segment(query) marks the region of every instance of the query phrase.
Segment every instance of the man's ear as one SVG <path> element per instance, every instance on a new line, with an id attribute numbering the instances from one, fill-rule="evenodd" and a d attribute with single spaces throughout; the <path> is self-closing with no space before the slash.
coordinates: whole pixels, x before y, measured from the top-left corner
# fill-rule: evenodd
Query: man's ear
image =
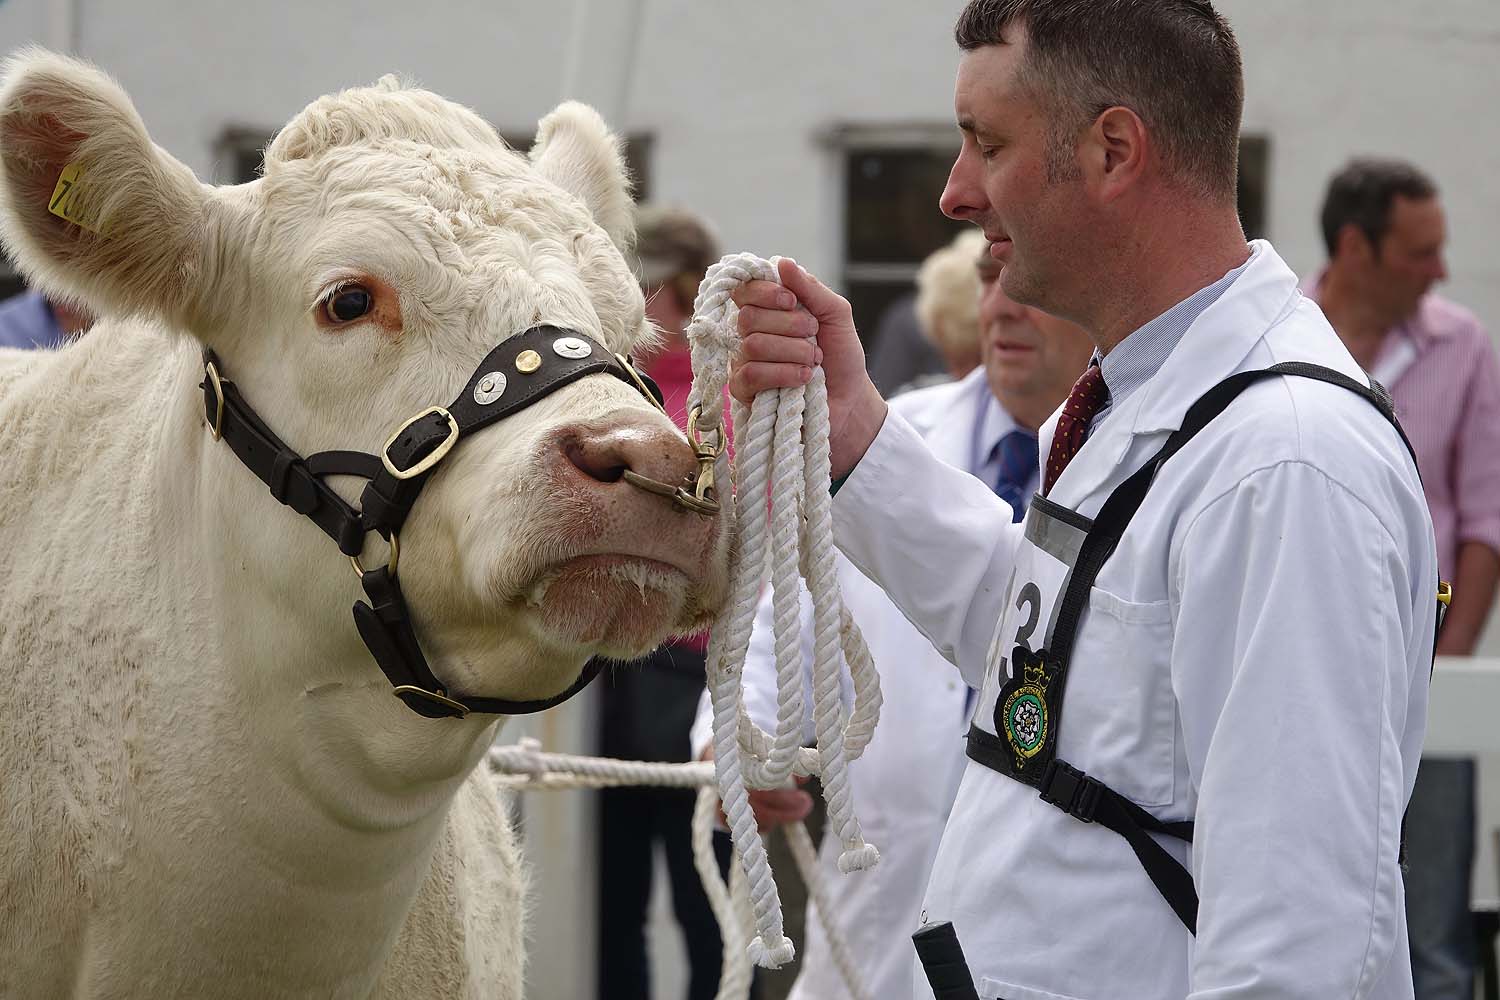
<path id="1" fill-rule="evenodd" d="M 1338 231 L 1336 242 L 1336 256 L 1345 260 L 1369 263 L 1378 259 L 1378 249 L 1359 225 L 1353 222 L 1347 222 Z"/>
<path id="2" fill-rule="evenodd" d="M 598 113 L 587 105 L 570 101 L 560 105 L 540 122 L 530 156 L 536 169 L 542 176 L 580 199 L 617 247 L 627 251 L 635 239 L 630 180 L 618 138 L 611 133 Z"/>
<path id="3" fill-rule="evenodd" d="M 6 61 L 0 71 L 0 238 L 22 272 L 50 296 L 83 303 L 98 314 L 152 313 L 183 324 L 191 322 L 201 290 L 200 274 L 207 256 L 206 213 L 210 193 L 185 166 L 154 146 L 131 102 L 117 83 L 88 63 L 29 47 Z"/>
<path id="4" fill-rule="evenodd" d="M 1144 172 L 1149 152 L 1149 139 L 1144 123 L 1134 111 L 1121 105 L 1104 110 L 1087 129 L 1082 140 L 1080 158 L 1087 182 L 1098 191 L 1104 200 L 1112 200 L 1132 187 Z"/>

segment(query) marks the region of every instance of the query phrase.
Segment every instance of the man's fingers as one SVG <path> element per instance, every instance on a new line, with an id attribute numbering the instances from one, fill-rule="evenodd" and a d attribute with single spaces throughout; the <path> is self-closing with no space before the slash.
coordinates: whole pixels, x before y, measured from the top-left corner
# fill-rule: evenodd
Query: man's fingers
<path id="1" fill-rule="evenodd" d="M 790 822 L 802 820 L 810 813 L 813 803 L 810 794 L 799 789 L 754 790 L 750 794 L 751 803 L 759 827 L 763 830 Z"/>
<path id="2" fill-rule="evenodd" d="M 748 305 L 740 309 L 738 317 L 738 330 L 744 337 L 758 332 L 798 338 L 814 338 L 818 332 L 819 324 L 812 314 L 803 309 L 781 310 Z"/>
<path id="3" fill-rule="evenodd" d="M 807 365 L 791 363 L 746 362 L 733 368 L 729 384 L 732 396 L 749 406 L 758 393 L 772 389 L 802 386 L 812 379 L 813 368 Z"/>
<path id="4" fill-rule="evenodd" d="M 814 339 L 778 335 L 773 333 L 755 332 L 745 336 L 742 345 L 742 356 L 747 362 L 768 363 L 787 363 L 811 366 L 820 363 L 822 353 Z"/>
<path id="5" fill-rule="evenodd" d="M 742 309 L 747 306 L 756 306 L 769 309 L 789 310 L 796 305 L 795 297 L 778 283 L 759 279 L 755 279 L 741 284 L 732 294 L 731 299 Z"/>

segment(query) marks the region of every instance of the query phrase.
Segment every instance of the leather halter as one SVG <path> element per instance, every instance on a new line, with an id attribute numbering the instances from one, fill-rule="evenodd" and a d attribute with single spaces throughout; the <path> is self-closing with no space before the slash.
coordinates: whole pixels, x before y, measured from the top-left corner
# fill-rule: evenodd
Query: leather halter
<path id="1" fill-rule="evenodd" d="M 357 602 L 352 609 L 359 634 L 404 704 L 427 718 L 458 717 L 474 712 L 513 715 L 538 712 L 557 705 L 582 690 L 603 668 L 605 660 L 594 656 L 570 688 L 551 698 L 527 701 L 454 695 L 434 676 L 419 645 L 397 577 L 400 531 L 429 476 L 462 438 L 524 408 L 589 374 L 608 373 L 638 390 L 660 410 L 663 396 L 650 378 L 582 332 L 539 325 L 503 342 L 487 354 L 452 404 L 428 408 L 403 423 L 378 455 L 348 451 L 319 452 L 304 458 L 281 441 L 246 402 L 211 350 L 205 350 L 203 390 L 207 425 L 215 440 L 222 439 L 280 502 L 315 522 L 351 560 L 369 602 Z M 391 545 L 388 563 L 369 570 L 358 561 L 368 533 L 376 532 Z M 357 510 L 323 481 L 330 474 L 367 479 Z M 641 488 L 671 497 L 681 505 L 708 515 L 714 510 L 684 504 L 672 491 L 692 496 L 686 489 L 636 477 Z"/>

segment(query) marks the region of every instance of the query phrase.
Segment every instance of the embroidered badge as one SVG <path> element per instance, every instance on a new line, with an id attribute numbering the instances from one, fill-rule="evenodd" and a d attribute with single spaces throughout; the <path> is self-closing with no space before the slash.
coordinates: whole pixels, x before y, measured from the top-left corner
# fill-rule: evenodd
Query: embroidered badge
<path id="1" fill-rule="evenodd" d="M 1040 658 L 1019 646 L 1013 656 L 1013 662 L 1022 669 L 1022 676 L 1011 680 L 1006 687 L 1006 696 L 1001 706 L 1000 715 L 1005 737 L 1016 755 L 1016 766 L 1021 769 L 1046 746 L 1050 722 L 1047 698 L 1049 671 Z"/>

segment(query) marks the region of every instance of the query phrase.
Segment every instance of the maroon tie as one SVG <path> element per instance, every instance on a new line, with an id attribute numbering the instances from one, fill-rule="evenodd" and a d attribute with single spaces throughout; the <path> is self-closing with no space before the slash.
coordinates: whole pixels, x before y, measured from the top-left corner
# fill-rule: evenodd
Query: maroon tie
<path id="1" fill-rule="evenodd" d="M 1043 495 L 1047 495 L 1055 482 L 1069 463 L 1082 447 L 1087 437 L 1091 422 L 1108 398 L 1109 394 L 1098 363 L 1092 363 L 1075 383 L 1059 416 L 1045 471 Z"/>

